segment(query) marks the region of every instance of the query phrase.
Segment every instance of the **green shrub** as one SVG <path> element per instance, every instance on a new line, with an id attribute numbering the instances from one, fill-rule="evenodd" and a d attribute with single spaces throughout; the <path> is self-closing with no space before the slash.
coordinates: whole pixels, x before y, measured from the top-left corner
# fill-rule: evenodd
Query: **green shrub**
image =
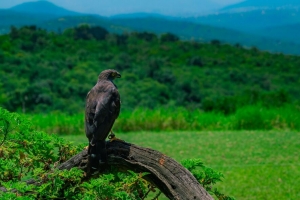
<path id="1" fill-rule="evenodd" d="M 11 113 L 0 107 L 0 186 L 6 188 L 8 192 L 0 192 L 0 199 L 100 199 L 126 199 L 130 200 L 145 199 L 151 192 L 155 192 L 155 186 L 151 185 L 144 177 L 149 173 L 135 173 L 131 171 L 123 172 L 119 172 L 114 168 L 108 169 L 98 177 L 89 181 L 85 181 L 85 174 L 82 170 L 75 168 L 68 170 L 57 170 L 55 167 L 80 151 L 84 146 L 76 146 L 52 134 L 36 131 L 32 128 L 32 124 L 23 117 L 15 113 Z M 221 174 L 212 170 L 208 171 L 201 163 L 201 166 L 205 172 L 205 178 L 197 171 L 193 171 L 196 177 L 203 186 L 208 189 L 207 185 L 209 185 L 221 180 Z M 184 161 L 187 163 L 186 167 L 191 170 L 198 166 L 198 162 L 188 161 Z M 24 180 L 36 180 L 39 184 L 32 185 L 27 185 Z M 17 195 L 10 189 L 17 189 Z M 218 198 L 223 199 L 224 194 L 220 194 Z M 214 191 L 208 190 L 217 195 Z"/>
<path id="2" fill-rule="evenodd" d="M 238 130 L 261 130 L 272 129 L 265 123 L 264 115 L 263 117 L 265 108 L 260 108 L 260 109 L 256 106 L 248 106 L 238 110 L 235 115 L 235 121 L 234 128 Z"/>
<path id="3" fill-rule="evenodd" d="M 204 167 L 203 161 L 202 163 L 200 159 L 187 159 L 189 160 L 184 160 L 181 162 L 183 166 L 187 168 L 188 170 L 192 172 L 193 175 L 204 188 L 210 193 L 214 195 L 220 200 L 234 200 L 234 198 L 232 197 L 227 196 L 220 192 L 219 192 L 217 188 L 214 188 L 214 185 L 218 182 L 222 181 L 223 175 L 223 174 L 205 166 Z"/>
<path id="4" fill-rule="evenodd" d="M 288 104 L 281 107 L 266 107 L 258 104 L 256 105 L 241 107 L 234 113 L 226 115 L 221 112 L 204 112 L 198 109 L 191 110 L 184 108 L 164 108 L 162 107 L 153 109 L 141 108 L 137 108 L 133 110 L 121 110 L 120 115 L 116 121 L 113 130 L 117 132 L 148 131 L 157 131 L 198 130 L 272 130 L 276 129 L 287 130 L 300 130 L 300 107 L 296 105 Z M 25 115 L 32 121 L 34 129 L 46 131 L 50 133 L 65 134 L 84 134 L 84 114 L 69 115 L 62 113 L 50 113 L 46 115 L 44 114 Z"/>
<path id="5" fill-rule="evenodd" d="M 81 146 L 75 146 L 54 135 L 50 135 L 43 132 L 36 131 L 32 129 L 32 124 L 16 113 L 10 113 L 0 107 L 0 134 L 1 138 L 0 149 L 0 185 L 9 190 L 14 188 L 18 190 L 18 196 L 25 196 L 24 199 L 49 198 L 56 198 L 79 199 L 83 198 L 83 193 L 85 199 L 103 199 L 103 197 L 111 199 L 138 199 L 140 194 L 144 194 L 148 184 L 143 179 L 144 174 L 141 175 L 130 172 L 124 173 L 114 172 L 113 174 L 109 173 L 103 175 L 98 178 L 91 181 L 82 183 L 84 176 L 84 172 L 78 169 L 74 168 L 69 171 L 59 171 L 52 168 L 58 165 L 77 153 L 84 148 Z M 35 178 L 42 185 L 27 185 L 22 181 Z M 5 193 L 0 193 L 1 200 L 17 196 L 9 192 Z M 137 194 L 135 190 L 143 192 Z M 124 188 L 127 185 L 132 186 Z M 113 169 L 109 171 L 113 172 Z"/>

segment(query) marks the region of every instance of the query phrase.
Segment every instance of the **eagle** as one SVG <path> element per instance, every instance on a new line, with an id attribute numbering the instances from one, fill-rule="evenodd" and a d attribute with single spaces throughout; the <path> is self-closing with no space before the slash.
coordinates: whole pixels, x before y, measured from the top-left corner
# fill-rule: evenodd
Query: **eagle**
<path id="1" fill-rule="evenodd" d="M 106 162 L 106 151 L 105 140 L 111 131 L 112 127 L 120 112 L 120 96 L 117 87 L 114 83 L 113 80 L 121 77 L 120 73 L 115 70 L 111 69 L 103 70 L 98 77 L 98 80 L 96 84 L 88 93 L 86 98 L 85 117 L 85 132 L 89 142 L 88 151 L 90 167 L 93 169 L 98 169 L 99 165 Z"/>

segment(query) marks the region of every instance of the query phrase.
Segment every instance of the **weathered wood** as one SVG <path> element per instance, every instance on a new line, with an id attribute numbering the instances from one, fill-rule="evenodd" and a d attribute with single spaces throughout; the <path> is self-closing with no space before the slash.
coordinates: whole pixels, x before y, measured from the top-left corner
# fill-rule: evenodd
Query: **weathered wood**
<path id="1" fill-rule="evenodd" d="M 117 141 L 107 143 L 108 161 L 108 165 L 116 165 L 116 166 L 132 170 L 136 172 L 150 172 L 151 174 L 147 178 L 153 183 L 170 199 L 183 199 L 190 200 L 194 199 L 209 200 L 213 199 L 198 182 L 188 170 L 171 158 L 157 151 L 147 148 L 140 147 L 136 145 L 118 141 Z M 70 169 L 73 167 L 78 167 L 87 172 L 87 157 L 88 159 L 87 151 L 83 151 L 58 167 L 60 169 Z"/>
<path id="2" fill-rule="evenodd" d="M 152 149 L 140 147 L 136 145 L 119 141 L 107 142 L 108 165 L 113 165 L 125 169 L 129 169 L 136 172 L 151 172 L 146 178 L 157 186 L 169 199 L 180 200 L 190 200 L 194 199 L 203 200 L 211 200 L 213 199 L 208 192 L 204 189 L 187 169 L 171 158 L 159 152 Z M 78 167 L 88 173 L 87 159 L 88 160 L 87 151 L 84 150 L 56 168 L 61 170 L 66 169 L 68 170 L 74 167 Z M 30 184 L 34 184 L 32 180 Z"/>

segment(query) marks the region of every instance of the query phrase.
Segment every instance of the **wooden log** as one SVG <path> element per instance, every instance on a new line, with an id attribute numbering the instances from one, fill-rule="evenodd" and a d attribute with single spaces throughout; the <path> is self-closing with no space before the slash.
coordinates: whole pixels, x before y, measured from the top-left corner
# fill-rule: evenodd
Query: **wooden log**
<path id="1" fill-rule="evenodd" d="M 108 161 L 108 165 L 113 165 L 131 170 L 137 172 L 150 172 L 151 174 L 146 178 L 153 183 L 170 199 L 190 200 L 194 199 L 209 200 L 213 199 L 203 187 L 199 183 L 187 169 L 173 159 L 159 152 L 152 149 L 142 147 L 124 142 L 117 141 L 107 142 Z M 88 158 L 87 151 L 83 151 L 58 167 L 60 169 L 70 169 L 73 167 L 78 167 L 87 172 L 87 160 Z"/>
<path id="2" fill-rule="evenodd" d="M 147 180 L 156 185 L 169 199 L 180 200 L 214 200 L 211 196 L 199 183 L 191 173 L 180 164 L 173 159 L 155 150 L 120 141 L 114 141 L 112 142 L 107 142 L 108 165 L 113 165 L 119 168 L 125 169 L 129 169 L 135 172 L 150 172 L 150 174 L 146 176 Z M 88 155 L 86 150 L 82 151 L 57 167 L 60 170 L 68 170 L 74 167 L 77 167 L 88 173 Z M 31 179 L 30 184 L 36 184 Z M 3 192 L 6 189 L 0 188 Z M 87 179 L 92 178 L 88 176 Z"/>

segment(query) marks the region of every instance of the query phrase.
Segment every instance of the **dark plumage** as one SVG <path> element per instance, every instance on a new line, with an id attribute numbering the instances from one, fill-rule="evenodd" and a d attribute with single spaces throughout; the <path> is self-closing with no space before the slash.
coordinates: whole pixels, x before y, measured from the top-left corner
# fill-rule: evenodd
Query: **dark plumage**
<path id="1" fill-rule="evenodd" d="M 109 69 L 101 72 L 98 78 L 97 84 L 91 89 L 87 95 L 86 99 L 85 120 L 85 132 L 87 137 L 89 141 L 89 154 L 95 157 L 96 156 L 98 160 L 105 162 L 105 153 L 103 153 L 105 150 L 105 140 L 110 132 L 115 120 L 118 116 L 120 111 L 120 96 L 117 88 L 113 81 L 115 78 L 119 78 L 122 76 L 115 70 Z"/>

